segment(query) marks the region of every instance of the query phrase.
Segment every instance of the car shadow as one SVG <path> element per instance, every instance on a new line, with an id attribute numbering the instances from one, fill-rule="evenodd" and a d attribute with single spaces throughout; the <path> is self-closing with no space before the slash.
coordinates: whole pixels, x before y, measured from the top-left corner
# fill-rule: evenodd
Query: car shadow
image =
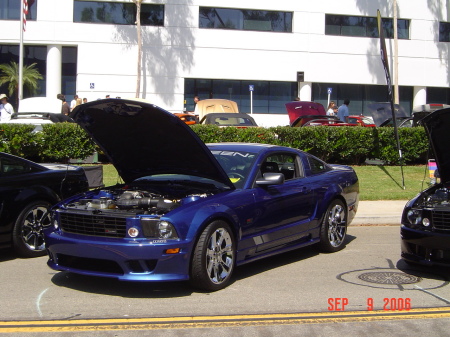
<path id="1" fill-rule="evenodd" d="M 19 258 L 15 252 L 10 248 L 4 248 L 0 249 L 0 263 L 2 262 L 14 260 Z"/>
<path id="2" fill-rule="evenodd" d="M 172 298 L 190 296 L 195 290 L 186 282 L 137 282 L 121 281 L 112 278 L 89 276 L 72 273 L 63 271 L 55 273 L 51 280 L 56 286 L 63 287 L 83 292 L 103 295 L 118 296 L 126 298 Z"/>
<path id="3" fill-rule="evenodd" d="M 187 282 L 141 282 L 121 281 L 111 278 L 82 275 L 64 271 L 52 273 L 51 281 L 57 286 L 88 293 L 116 296 L 127 298 L 173 298 L 190 296 L 194 293 L 207 293 L 203 291 L 194 288 Z M 321 253 L 317 245 L 313 245 L 262 259 L 237 267 L 233 275 L 231 283 L 274 269 L 316 256 Z M 356 237 L 347 234 L 346 241 L 346 246 L 350 244 Z"/>
<path id="4" fill-rule="evenodd" d="M 257 275 L 258 274 L 294 263 L 311 258 L 320 254 L 329 254 L 321 251 L 317 244 L 301 248 L 300 248 L 280 254 L 269 257 L 246 264 L 238 267 L 234 275 L 234 281 L 236 281 Z M 344 249 L 357 237 L 347 234 Z"/>
<path id="5" fill-rule="evenodd" d="M 411 275 L 425 279 L 429 279 L 441 281 L 444 281 L 446 285 L 450 283 L 450 270 L 446 270 L 440 267 L 434 266 L 423 266 L 421 265 L 408 263 L 402 259 L 399 259 L 396 264 L 396 268 L 407 274 Z"/>

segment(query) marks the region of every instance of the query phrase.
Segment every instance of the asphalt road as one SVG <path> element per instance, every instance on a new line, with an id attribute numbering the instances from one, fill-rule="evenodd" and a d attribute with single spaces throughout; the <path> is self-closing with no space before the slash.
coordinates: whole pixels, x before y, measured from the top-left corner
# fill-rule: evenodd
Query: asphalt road
<path id="1" fill-rule="evenodd" d="M 344 250 L 331 254 L 322 254 L 312 247 L 255 262 L 236 269 L 233 283 L 226 289 L 213 293 L 196 292 L 185 283 L 126 283 L 109 279 L 86 277 L 64 272 L 55 272 L 46 267 L 46 257 L 34 259 L 18 259 L 6 251 L 1 251 L 0 296 L 0 336 L 154 336 L 176 336 L 183 335 L 210 336 L 213 332 L 222 336 L 297 335 L 323 336 L 334 335 L 380 336 L 388 333 L 396 336 L 447 335 L 450 327 L 450 270 L 411 268 L 399 259 L 399 226 L 350 226 L 347 246 Z"/>

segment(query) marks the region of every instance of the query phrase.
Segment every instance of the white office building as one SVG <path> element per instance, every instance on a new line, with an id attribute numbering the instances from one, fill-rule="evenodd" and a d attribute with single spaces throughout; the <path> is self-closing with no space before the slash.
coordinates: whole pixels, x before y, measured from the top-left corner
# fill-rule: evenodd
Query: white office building
<path id="1" fill-rule="evenodd" d="M 264 125 L 288 124 L 284 104 L 295 99 L 316 101 L 326 105 L 329 99 L 341 104 L 345 98 L 350 99 L 350 113 L 355 114 L 368 113 L 366 106 L 371 102 L 387 100 L 386 77 L 381 61 L 376 17 L 378 8 L 383 18 L 389 63 L 393 80 L 397 69 L 400 104 L 409 112 L 414 105 L 429 103 L 450 103 L 449 77 L 450 7 L 446 0 L 397 0 L 398 67 L 395 63 L 394 22 L 393 0 L 324 0 L 314 1 L 298 0 L 260 1 L 240 0 L 143 0 L 141 14 L 142 58 L 140 96 L 172 112 L 192 111 L 194 95 L 205 98 L 224 98 L 236 101 L 241 111 L 254 114 L 255 119 Z M 127 98 L 136 97 L 138 51 L 136 17 L 136 6 L 132 0 L 28 0 L 29 9 L 24 35 L 24 64 L 35 63 L 44 78 L 37 93 L 33 95 L 25 89 L 24 98 L 34 95 L 54 97 L 61 92 L 70 100 L 75 94 L 90 101 L 107 96 Z M 21 0 L 1 0 L 0 5 L 0 63 L 18 62 L 19 54 Z M 0 90 L 5 93 L 8 87 L 4 84 Z"/>

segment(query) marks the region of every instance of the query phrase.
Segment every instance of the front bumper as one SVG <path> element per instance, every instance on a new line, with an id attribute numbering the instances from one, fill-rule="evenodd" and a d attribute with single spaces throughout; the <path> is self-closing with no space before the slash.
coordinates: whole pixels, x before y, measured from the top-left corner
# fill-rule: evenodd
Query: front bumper
<path id="1" fill-rule="evenodd" d="M 47 263 L 50 268 L 60 271 L 68 271 L 79 274 L 95 276 L 109 277 L 127 281 L 177 281 L 189 279 L 189 259 L 191 251 L 191 242 L 176 240 L 150 240 L 110 239 L 63 233 L 52 232 L 46 234 L 46 243 L 49 259 Z M 179 252 L 174 254 L 167 253 L 167 249 L 179 248 Z"/>
<path id="2" fill-rule="evenodd" d="M 401 257 L 405 260 L 429 266 L 441 266 L 450 267 L 450 234 L 445 234 L 412 229 L 402 225 L 401 228 Z"/>

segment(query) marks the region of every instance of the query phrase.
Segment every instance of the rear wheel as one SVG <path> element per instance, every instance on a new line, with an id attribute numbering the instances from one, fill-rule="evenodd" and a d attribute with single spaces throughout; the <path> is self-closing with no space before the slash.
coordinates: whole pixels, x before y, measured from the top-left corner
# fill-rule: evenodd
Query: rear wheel
<path id="1" fill-rule="evenodd" d="M 197 243 L 194 249 L 191 266 L 191 270 L 190 281 L 193 286 L 202 290 L 213 291 L 219 290 L 225 288 L 230 282 L 232 273 L 234 269 L 235 259 L 235 242 L 233 234 L 229 226 L 226 222 L 218 220 L 213 222 L 207 226 L 201 234 Z"/>
<path id="2" fill-rule="evenodd" d="M 344 203 L 340 200 L 337 199 L 332 201 L 324 215 L 323 220 L 321 226 L 320 237 L 320 241 L 319 245 L 322 250 L 326 252 L 333 252 L 341 250 L 344 246 L 344 242 L 346 237 L 347 225 L 347 214 Z"/>
<path id="3" fill-rule="evenodd" d="M 43 229 L 51 224 L 51 220 L 48 211 L 51 205 L 45 201 L 34 201 L 27 205 L 19 215 L 15 223 L 13 231 L 13 245 L 16 252 L 23 257 L 36 257 L 46 255 Z"/>

